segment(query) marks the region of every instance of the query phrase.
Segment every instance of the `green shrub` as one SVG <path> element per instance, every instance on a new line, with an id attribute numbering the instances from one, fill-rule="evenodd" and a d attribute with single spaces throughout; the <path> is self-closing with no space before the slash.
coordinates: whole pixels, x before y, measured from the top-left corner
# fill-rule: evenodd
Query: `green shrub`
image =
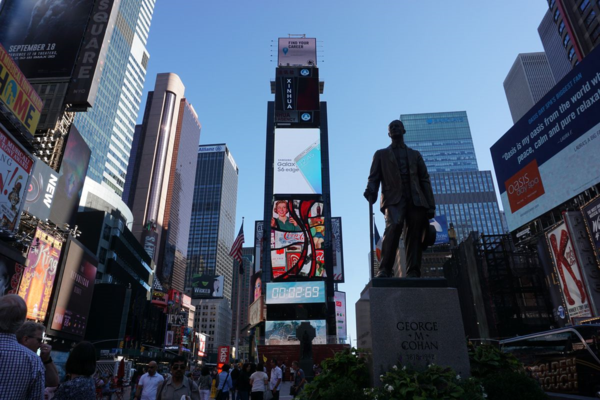
<path id="1" fill-rule="evenodd" d="M 471 376 L 478 378 L 483 378 L 503 371 L 524 372 L 523 366 L 515 356 L 511 354 L 502 352 L 498 347 L 490 345 L 481 345 L 476 347 L 472 345 L 469 345 L 468 350 L 471 368 Z"/>
<path id="2" fill-rule="evenodd" d="M 541 400 L 548 399 L 548 397 L 539 386 L 535 380 L 521 373 L 512 371 L 506 371 L 500 373 L 488 376 L 482 380 L 488 397 L 487 400 L 504 400 L 508 399 L 531 400 Z"/>

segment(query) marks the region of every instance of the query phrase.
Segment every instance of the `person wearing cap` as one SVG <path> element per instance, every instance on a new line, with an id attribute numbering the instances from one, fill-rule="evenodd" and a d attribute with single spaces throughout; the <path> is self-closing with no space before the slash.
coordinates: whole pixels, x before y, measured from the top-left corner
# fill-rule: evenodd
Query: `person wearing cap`
<path id="1" fill-rule="evenodd" d="M 432 188 L 427 168 L 421 154 L 417 151 L 408 147 L 404 142 L 404 135 L 406 131 L 402 122 L 394 119 L 388 126 L 388 135 L 392 141 L 391 145 L 375 152 L 364 196 L 371 204 L 375 203 L 381 185 L 380 211 L 385 215 L 386 227 L 384 233 L 382 247 L 382 258 L 376 278 L 387 278 L 393 276 L 393 267 L 396 257 L 397 247 L 405 225 L 407 230 L 404 240 L 406 251 L 406 277 L 416 278 L 421 276 L 421 262 L 424 243 L 428 229 L 428 220 L 435 216 L 435 202 Z"/>

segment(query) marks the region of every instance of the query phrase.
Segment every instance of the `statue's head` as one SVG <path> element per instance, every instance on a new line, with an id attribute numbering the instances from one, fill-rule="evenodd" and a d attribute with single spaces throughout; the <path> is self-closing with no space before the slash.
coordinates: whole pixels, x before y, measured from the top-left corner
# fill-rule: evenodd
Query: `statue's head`
<path id="1" fill-rule="evenodd" d="M 394 120 L 389 124 L 388 129 L 388 134 L 392 139 L 397 138 L 402 138 L 402 137 L 406 132 L 406 131 L 402 122 L 402 121 L 398 120 Z"/>

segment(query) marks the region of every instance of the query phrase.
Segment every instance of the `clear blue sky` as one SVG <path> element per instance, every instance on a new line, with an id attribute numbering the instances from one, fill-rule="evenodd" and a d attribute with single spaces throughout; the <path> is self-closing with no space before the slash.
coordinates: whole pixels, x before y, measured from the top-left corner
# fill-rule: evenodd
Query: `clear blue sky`
<path id="1" fill-rule="evenodd" d="M 489 148 L 513 125 L 502 84 L 518 53 L 543 51 L 537 29 L 548 6 L 545 0 L 473 1 L 434 1 L 398 0 L 355 1 L 309 0 L 301 2 L 265 0 L 249 1 L 157 0 L 148 43 L 150 59 L 144 94 L 153 87 L 157 72 L 178 73 L 186 87 L 186 96 L 197 112 L 202 126 L 200 144 L 227 143 L 239 167 L 239 181 L 236 232 L 245 216 L 246 245 L 253 245 L 253 222 L 263 217 L 266 113 L 267 102 L 273 100 L 268 83 L 275 78 L 276 40 L 289 34 L 305 34 L 318 40 L 320 79 L 326 83 L 321 100 L 328 103 L 332 209 L 333 215 L 342 217 L 346 282 L 339 287 L 347 293 L 348 330 L 355 346 L 356 330 L 354 305 L 369 278 L 368 267 L 369 236 L 367 203 L 362 196 L 374 150 L 388 146 L 387 124 L 401 114 L 452 111 L 467 111 L 480 169 L 493 170 Z M 383 218 L 377 211 L 376 222 L 381 231 L 384 225 Z"/>

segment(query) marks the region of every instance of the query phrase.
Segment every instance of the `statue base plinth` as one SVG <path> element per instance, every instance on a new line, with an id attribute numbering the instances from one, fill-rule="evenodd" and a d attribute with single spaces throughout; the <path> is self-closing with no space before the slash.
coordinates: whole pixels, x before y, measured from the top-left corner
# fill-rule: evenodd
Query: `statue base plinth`
<path id="1" fill-rule="evenodd" d="M 356 304 L 357 332 L 358 340 L 357 347 L 368 351 L 369 355 L 368 361 L 373 385 L 380 386 L 381 382 L 379 377 L 395 365 L 399 368 L 405 365 L 422 371 L 431 363 L 451 367 L 464 378 L 470 376 L 470 367 L 457 289 L 446 287 L 446 279 L 402 278 L 376 278 L 371 281 L 361 293 L 361 297 Z"/>

